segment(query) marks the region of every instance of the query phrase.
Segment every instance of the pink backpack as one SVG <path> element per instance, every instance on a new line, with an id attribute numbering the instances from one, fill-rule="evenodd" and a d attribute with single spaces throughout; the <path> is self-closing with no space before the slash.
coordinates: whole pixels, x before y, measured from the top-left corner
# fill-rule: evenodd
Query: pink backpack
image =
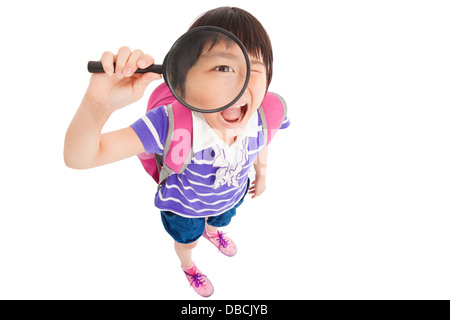
<path id="1" fill-rule="evenodd" d="M 175 99 L 167 85 L 163 83 L 154 90 L 149 99 L 147 107 L 147 112 L 165 104 L 169 120 L 168 131 L 163 155 L 142 153 L 138 156 L 144 168 L 160 186 L 165 179 L 174 173 L 182 173 L 192 159 L 192 111 L 184 106 Z M 263 132 L 266 146 L 268 145 L 285 119 L 287 109 L 286 104 L 283 98 L 277 94 L 268 92 L 258 110 L 261 119 Z"/>

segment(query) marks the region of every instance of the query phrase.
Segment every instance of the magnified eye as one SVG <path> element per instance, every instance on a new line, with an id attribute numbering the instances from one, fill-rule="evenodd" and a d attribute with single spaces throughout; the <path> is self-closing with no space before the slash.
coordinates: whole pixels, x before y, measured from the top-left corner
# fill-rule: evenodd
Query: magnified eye
<path id="1" fill-rule="evenodd" d="M 219 66 L 214 69 L 214 71 L 225 72 L 234 72 L 233 68 L 232 68 L 228 66 L 222 65 L 224 66 Z"/>

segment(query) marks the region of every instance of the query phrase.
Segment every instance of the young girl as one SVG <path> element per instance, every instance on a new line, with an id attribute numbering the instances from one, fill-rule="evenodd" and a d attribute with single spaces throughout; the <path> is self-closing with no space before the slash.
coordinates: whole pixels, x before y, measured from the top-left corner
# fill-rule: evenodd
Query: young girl
<path id="1" fill-rule="evenodd" d="M 217 228 L 228 225 L 248 192 L 254 198 L 262 194 L 266 188 L 265 166 L 268 152 L 265 146 L 260 117 L 257 111 L 266 95 L 272 76 L 272 50 L 269 37 L 260 22 L 248 12 L 238 8 L 224 7 L 205 12 L 191 27 L 214 26 L 228 30 L 239 38 L 248 51 L 251 63 L 251 75 L 247 90 L 235 105 L 219 113 L 193 113 L 193 158 L 183 173 L 170 175 L 156 193 L 155 204 L 161 211 L 163 226 L 175 241 L 175 250 L 187 279 L 195 291 L 206 298 L 213 293 L 212 283 L 194 264 L 191 253 L 202 235 L 227 256 L 234 256 L 237 250 L 235 243 Z M 72 168 L 85 169 L 110 163 L 143 153 L 162 153 L 167 137 L 168 118 L 165 105 L 152 110 L 129 127 L 101 135 L 103 126 L 114 111 L 140 99 L 149 83 L 162 77 L 158 74 L 151 73 L 141 74 L 133 73 L 139 68 L 146 68 L 154 63 L 153 57 L 138 50 L 131 51 L 128 47 L 121 47 L 116 55 L 105 51 L 101 59 L 105 74 L 93 74 L 83 100 L 66 133 L 64 156 L 66 165 Z M 255 170 L 255 181 L 250 185 L 247 173 L 253 163 Z M 213 72 L 233 72 L 233 69 L 219 68 Z M 280 128 L 285 128 L 290 124 L 286 117 Z"/>

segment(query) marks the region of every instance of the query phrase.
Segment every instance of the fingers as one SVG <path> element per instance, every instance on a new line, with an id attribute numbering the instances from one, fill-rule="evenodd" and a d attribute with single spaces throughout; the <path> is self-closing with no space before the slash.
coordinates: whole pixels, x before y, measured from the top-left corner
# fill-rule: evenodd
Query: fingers
<path id="1" fill-rule="evenodd" d="M 101 60 L 103 68 L 106 71 L 104 72 L 110 76 L 114 73 L 114 54 L 111 52 L 108 51 L 103 53 Z"/>
<path id="2" fill-rule="evenodd" d="M 265 191 L 266 187 L 265 188 L 265 183 L 261 184 L 256 184 L 256 179 L 254 182 L 253 180 L 251 187 L 250 185 L 248 193 L 253 196 L 250 198 L 254 199 L 259 196 Z"/>
<path id="3" fill-rule="evenodd" d="M 253 191 L 254 192 L 249 192 L 249 193 L 251 196 L 252 194 L 251 199 L 255 199 L 255 198 L 260 196 L 263 192 L 259 192 Z"/>
<path id="4" fill-rule="evenodd" d="M 128 47 L 124 46 L 125 47 L 121 47 L 116 55 L 109 51 L 103 53 L 101 60 L 105 73 L 112 77 L 114 73 L 116 78 L 120 79 L 124 77 L 131 77 L 135 73 L 138 68 L 144 69 L 149 67 L 155 63 L 153 57 L 148 54 L 144 54 L 141 50 L 138 49 L 133 51 Z M 159 79 L 162 77 L 158 74 L 151 75 L 145 76 L 146 80 L 154 80 Z"/>
<path id="5" fill-rule="evenodd" d="M 252 194 L 252 192 L 253 194 L 256 188 L 256 181 L 257 180 L 253 181 L 251 187 L 250 185 L 248 193 Z"/>
<path id="6" fill-rule="evenodd" d="M 149 85 L 152 81 L 161 79 L 161 75 L 160 74 L 150 73 L 150 72 L 144 74 L 137 79 L 135 83 L 135 87 L 138 88 L 140 93 L 139 96 L 144 93 L 145 88 Z"/>
<path id="7" fill-rule="evenodd" d="M 141 50 L 137 49 L 133 51 L 128 47 L 125 46 L 120 48 L 116 56 L 115 74 L 117 78 L 130 77 L 135 73 L 138 68 L 144 69 L 155 63 L 153 57 L 148 54 L 144 54 Z M 158 75 L 145 77 L 155 79 L 161 77 Z M 105 53 L 109 63 L 111 55 L 110 53 L 107 54 Z"/>
<path id="8" fill-rule="evenodd" d="M 121 78 L 124 76 L 123 73 L 124 68 L 126 64 L 131 53 L 131 49 L 125 46 L 120 48 L 117 54 L 116 60 L 116 64 L 115 73 L 117 78 Z"/>
<path id="9" fill-rule="evenodd" d="M 154 64 L 154 60 L 153 57 L 148 54 L 143 54 L 145 55 L 141 56 L 137 62 L 137 64 L 140 69 L 144 69 L 149 67 Z M 162 74 L 149 72 L 145 73 L 142 79 L 142 81 L 144 85 L 148 85 L 151 81 L 158 80 L 162 78 Z"/>
<path id="10" fill-rule="evenodd" d="M 138 67 L 142 69 L 148 68 L 150 66 L 154 64 L 154 60 L 153 57 L 148 54 L 143 54 L 139 59 L 137 62 Z"/>
<path id="11" fill-rule="evenodd" d="M 141 66 L 138 66 L 138 62 L 141 64 L 146 64 L 145 59 L 142 61 L 144 54 L 141 50 L 138 49 L 133 51 L 129 57 L 127 62 L 125 66 L 124 65 L 123 74 L 124 76 L 129 77 L 135 73 L 135 71 Z"/>
<path id="12" fill-rule="evenodd" d="M 257 196 L 256 193 L 256 188 L 255 181 L 253 181 L 253 182 L 249 189 L 248 194 L 252 195 L 251 199 L 252 198 L 253 199 Z"/>

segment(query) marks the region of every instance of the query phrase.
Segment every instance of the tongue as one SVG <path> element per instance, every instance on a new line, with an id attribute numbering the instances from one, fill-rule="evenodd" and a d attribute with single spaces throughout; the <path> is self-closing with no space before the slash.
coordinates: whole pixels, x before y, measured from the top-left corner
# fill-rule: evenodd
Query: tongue
<path id="1" fill-rule="evenodd" d="M 227 121 L 234 121 L 238 120 L 241 114 L 241 108 L 237 107 L 239 108 L 229 108 L 221 112 L 222 117 Z"/>

